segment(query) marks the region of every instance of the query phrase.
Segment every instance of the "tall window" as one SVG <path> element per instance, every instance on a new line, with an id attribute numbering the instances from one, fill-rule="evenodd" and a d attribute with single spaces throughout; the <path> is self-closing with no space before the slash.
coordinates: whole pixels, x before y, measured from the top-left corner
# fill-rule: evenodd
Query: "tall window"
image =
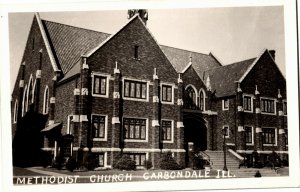
<path id="1" fill-rule="evenodd" d="M 34 103 L 35 96 L 36 90 L 36 80 L 35 80 L 33 85 L 32 92 L 32 98 L 31 103 Z"/>
<path id="2" fill-rule="evenodd" d="M 261 111 L 265 113 L 273 113 L 274 115 L 275 111 L 275 104 L 274 100 L 268 99 L 266 99 L 262 98 L 261 101 Z"/>
<path id="3" fill-rule="evenodd" d="M 127 118 L 126 118 L 124 118 L 123 121 L 124 130 L 125 134 L 124 133 L 125 139 L 145 140 L 146 138 L 146 119 Z"/>
<path id="4" fill-rule="evenodd" d="M 163 141 L 172 141 L 172 121 L 164 120 L 162 120 L 162 137 Z"/>
<path id="5" fill-rule="evenodd" d="M 285 100 L 283 103 L 283 109 L 284 115 L 287 115 L 287 102 Z"/>
<path id="6" fill-rule="evenodd" d="M 246 144 L 252 144 L 253 142 L 253 132 L 252 127 L 248 126 L 245 126 L 245 140 Z"/>
<path id="7" fill-rule="evenodd" d="M 250 96 L 244 96 L 243 100 L 244 102 L 244 110 L 247 111 L 252 111 L 252 97 Z"/>
<path id="8" fill-rule="evenodd" d="M 127 98 L 133 98 L 142 99 L 146 99 L 147 95 L 147 83 L 145 82 L 136 81 L 128 80 L 124 80 L 124 97 Z"/>
<path id="9" fill-rule="evenodd" d="M 93 82 L 93 94 L 96 95 L 107 95 L 107 77 L 104 76 L 94 75 Z"/>
<path id="10" fill-rule="evenodd" d="M 13 123 L 16 123 L 17 122 L 18 110 L 18 100 L 16 100 L 15 103 L 14 108 L 14 112 Z"/>
<path id="11" fill-rule="evenodd" d="M 144 153 L 129 153 L 124 155 L 127 155 L 133 160 L 136 162 L 136 166 L 143 166 L 144 164 L 145 159 L 146 161 L 146 154 Z"/>
<path id="12" fill-rule="evenodd" d="M 222 102 L 222 109 L 225 110 L 229 110 L 229 99 L 223 99 Z"/>
<path id="13" fill-rule="evenodd" d="M 44 91 L 44 95 L 43 110 L 43 114 L 48 114 L 49 106 L 49 89 L 47 85 Z"/>
<path id="14" fill-rule="evenodd" d="M 92 115 L 92 125 L 94 134 L 93 134 L 95 139 L 96 138 L 105 139 L 106 120 L 106 116 L 96 115 Z"/>
<path id="15" fill-rule="evenodd" d="M 272 145 L 276 144 L 276 132 L 275 134 L 276 129 L 274 128 L 262 128 L 263 142 L 263 144 L 272 144 Z"/>
<path id="16" fill-rule="evenodd" d="M 32 75 L 31 75 L 28 86 L 27 93 L 26 104 L 25 108 L 26 106 L 25 111 L 27 112 L 29 107 L 32 102 L 33 85 L 31 84 L 33 84 L 32 81 Z"/>
<path id="17" fill-rule="evenodd" d="M 285 129 L 285 145 L 288 145 L 288 129 Z"/>
<path id="18" fill-rule="evenodd" d="M 197 109 L 197 104 L 196 100 L 197 98 L 196 93 L 192 86 L 190 86 L 186 88 L 185 93 L 184 108 L 191 109 Z"/>
<path id="19" fill-rule="evenodd" d="M 172 86 L 168 85 L 162 85 L 162 102 L 172 102 L 172 91 L 173 93 L 172 89 Z"/>
<path id="20" fill-rule="evenodd" d="M 73 115 L 68 115 L 67 130 L 66 134 L 72 134 L 73 132 L 73 124 L 72 119 L 73 121 Z"/>
<path id="21" fill-rule="evenodd" d="M 26 111 L 26 107 L 27 93 L 27 85 L 26 85 L 24 90 L 23 93 L 22 109 L 22 116 L 24 116 Z"/>
<path id="22" fill-rule="evenodd" d="M 200 91 L 199 100 L 199 107 L 201 111 L 202 111 L 206 110 L 204 108 L 205 102 L 205 98 L 204 91 L 202 90 Z"/>

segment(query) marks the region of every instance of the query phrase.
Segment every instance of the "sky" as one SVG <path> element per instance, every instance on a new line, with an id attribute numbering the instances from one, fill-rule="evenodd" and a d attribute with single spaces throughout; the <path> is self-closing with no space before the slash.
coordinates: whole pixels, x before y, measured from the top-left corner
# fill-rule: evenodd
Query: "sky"
<path id="1" fill-rule="evenodd" d="M 285 75 L 284 23 L 284 12 L 282 6 L 262 6 L 260 7 L 248 7 L 204 8 L 182 9 L 149 9 L 147 26 L 159 44 L 175 47 L 207 54 L 212 52 L 221 62 L 224 65 L 251 58 L 257 57 L 264 49 L 276 50 L 276 62 L 283 75 Z M 113 34 L 123 27 L 127 22 L 127 10 L 104 11 L 76 12 L 40 12 L 41 18 L 47 20 L 108 33 Z M 9 13 L 9 32 L 11 84 L 12 89 L 20 66 L 28 35 L 34 15 L 34 13 Z"/>

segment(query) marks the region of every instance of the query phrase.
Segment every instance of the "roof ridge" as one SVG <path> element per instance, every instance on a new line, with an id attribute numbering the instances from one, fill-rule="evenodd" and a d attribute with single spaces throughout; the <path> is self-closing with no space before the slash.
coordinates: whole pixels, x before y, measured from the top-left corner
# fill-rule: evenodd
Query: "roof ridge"
<path id="1" fill-rule="evenodd" d="M 251 60 L 255 59 L 254 60 L 258 57 L 255 57 L 253 58 L 243 60 L 228 64 L 216 67 L 206 70 L 204 71 L 208 71 L 217 69 L 225 67 L 230 66 L 243 62 Z"/>
<path id="2" fill-rule="evenodd" d="M 165 45 L 160 44 L 160 46 L 163 46 L 175 49 L 186 51 L 198 54 L 206 55 L 207 56 L 211 56 L 208 54 L 198 52 L 185 49 L 183 49 L 171 46 Z"/>
<path id="3" fill-rule="evenodd" d="M 53 23 L 66 26 L 80 29 L 94 32 L 101 33 L 109 35 L 112 35 L 109 33 L 104 32 L 93 30 L 94 29 L 89 29 L 81 27 L 79 27 L 67 24 L 57 22 L 48 20 L 42 19 L 42 21 L 50 22 Z"/>

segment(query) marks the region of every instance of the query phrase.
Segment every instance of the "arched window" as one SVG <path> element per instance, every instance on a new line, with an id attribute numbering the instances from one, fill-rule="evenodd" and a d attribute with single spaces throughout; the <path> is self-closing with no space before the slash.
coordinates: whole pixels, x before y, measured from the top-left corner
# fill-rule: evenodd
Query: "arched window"
<path id="1" fill-rule="evenodd" d="M 197 109 L 197 94 L 196 90 L 193 86 L 189 85 L 186 88 L 184 95 L 184 108 L 189 109 Z"/>
<path id="2" fill-rule="evenodd" d="M 204 90 L 201 89 L 199 95 L 199 108 L 201 111 L 205 111 L 205 95 Z"/>
<path id="3" fill-rule="evenodd" d="M 49 89 L 47 85 L 45 88 L 44 94 L 43 107 L 43 114 L 48 114 L 49 106 Z"/>
<path id="4" fill-rule="evenodd" d="M 32 92 L 32 98 L 31 103 L 35 103 L 34 102 L 36 91 L 36 80 L 35 80 L 33 85 Z"/>
<path id="5" fill-rule="evenodd" d="M 29 106 L 32 102 L 32 94 L 33 92 L 32 91 L 33 89 L 32 76 L 31 74 L 30 78 L 27 91 L 27 95 L 25 108 L 25 112 L 27 112 L 29 108 Z"/>
<path id="6" fill-rule="evenodd" d="M 17 122 L 18 110 L 18 100 L 16 100 L 15 103 L 14 108 L 14 112 L 13 123 L 16 123 Z"/>
<path id="7" fill-rule="evenodd" d="M 27 85 L 26 85 L 23 93 L 22 108 L 22 115 L 23 117 L 26 111 L 26 107 L 27 93 Z"/>

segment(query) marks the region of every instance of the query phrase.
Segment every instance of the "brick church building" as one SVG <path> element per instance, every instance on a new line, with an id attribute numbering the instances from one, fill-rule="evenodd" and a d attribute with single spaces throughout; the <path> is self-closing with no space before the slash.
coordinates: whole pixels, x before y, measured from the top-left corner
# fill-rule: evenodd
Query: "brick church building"
<path id="1" fill-rule="evenodd" d="M 36 153 L 46 152 L 55 157 L 60 154 L 66 156 L 75 156 L 80 147 L 84 151 L 93 153 L 100 167 L 108 168 L 112 166 L 120 153 L 129 154 L 136 162 L 136 166 L 142 166 L 144 160 L 149 159 L 156 168 L 161 153 L 171 151 L 176 161 L 182 165 L 188 166 L 188 149 L 201 152 L 223 150 L 223 138 L 225 138 L 226 148 L 236 155 L 242 157 L 255 151 L 266 156 L 274 151 L 286 159 L 288 154 L 287 143 L 287 115 L 286 80 L 275 63 L 275 50 L 264 50 L 257 57 L 223 66 L 213 54 L 204 54 L 161 45 L 155 39 L 145 24 L 148 19 L 147 10 L 128 10 L 129 22 L 115 34 L 108 34 L 44 20 L 36 13 L 31 26 L 24 53 L 12 95 L 12 116 L 13 158 L 16 163 L 23 159 L 32 160 Z"/>

